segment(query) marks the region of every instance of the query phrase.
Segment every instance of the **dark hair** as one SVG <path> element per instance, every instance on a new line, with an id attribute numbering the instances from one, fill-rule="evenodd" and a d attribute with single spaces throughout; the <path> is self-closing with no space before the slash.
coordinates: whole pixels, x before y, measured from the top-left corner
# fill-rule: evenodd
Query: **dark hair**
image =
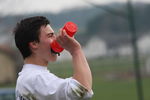
<path id="1" fill-rule="evenodd" d="M 40 34 L 40 30 L 41 26 L 45 25 L 43 26 L 45 26 L 50 23 L 46 17 L 40 16 L 34 16 L 36 17 L 31 17 L 24 19 L 17 23 L 17 24 L 14 30 L 15 40 L 15 42 L 17 47 L 20 51 L 23 56 L 24 59 L 32 54 L 31 49 L 30 51 L 29 43 L 34 41 L 39 42 L 40 42 L 39 38 Z"/>

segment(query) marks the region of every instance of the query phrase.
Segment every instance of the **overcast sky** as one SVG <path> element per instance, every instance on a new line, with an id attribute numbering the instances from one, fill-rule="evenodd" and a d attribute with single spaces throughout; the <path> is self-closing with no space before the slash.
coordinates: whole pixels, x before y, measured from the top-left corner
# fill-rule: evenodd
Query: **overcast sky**
<path id="1" fill-rule="evenodd" d="M 87 3 L 83 1 L 89 1 L 98 4 L 104 4 L 114 2 L 125 2 L 128 0 L 0 0 L 0 15 L 2 16 L 16 14 L 32 13 L 39 12 L 47 12 L 58 13 L 62 11 L 62 10 L 78 7 L 85 7 L 85 6 L 89 7 L 91 6 Z M 132 0 L 132 1 L 136 2 L 134 1 L 150 2 L 150 0 Z"/>

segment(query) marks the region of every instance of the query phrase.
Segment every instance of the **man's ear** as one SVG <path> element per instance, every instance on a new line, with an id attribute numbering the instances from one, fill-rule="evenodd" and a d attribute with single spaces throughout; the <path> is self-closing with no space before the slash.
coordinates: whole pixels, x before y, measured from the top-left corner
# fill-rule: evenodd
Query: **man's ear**
<path id="1" fill-rule="evenodd" d="M 34 41 L 32 42 L 30 42 L 29 45 L 30 49 L 37 49 L 38 47 L 38 42 Z"/>

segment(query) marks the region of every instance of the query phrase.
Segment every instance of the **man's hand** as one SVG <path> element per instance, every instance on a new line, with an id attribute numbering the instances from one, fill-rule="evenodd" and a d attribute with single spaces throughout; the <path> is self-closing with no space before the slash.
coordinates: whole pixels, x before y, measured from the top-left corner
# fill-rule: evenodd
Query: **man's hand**
<path id="1" fill-rule="evenodd" d="M 72 55 L 76 54 L 77 51 L 81 49 L 81 47 L 80 43 L 76 40 L 75 39 L 74 37 L 70 37 L 66 32 L 65 30 L 60 29 L 59 35 L 56 37 L 56 41 L 65 49 L 70 52 L 71 56 Z"/>

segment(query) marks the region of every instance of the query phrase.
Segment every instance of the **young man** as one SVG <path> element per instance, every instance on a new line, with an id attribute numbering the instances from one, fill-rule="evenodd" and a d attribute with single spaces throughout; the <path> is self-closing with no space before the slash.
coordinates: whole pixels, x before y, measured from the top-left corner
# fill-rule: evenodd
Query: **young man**
<path id="1" fill-rule="evenodd" d="M 90 69 L 86 59 L 81 48 L 80 44 L 75 39 L 70 37 L 66 34 L 65 30 L 60 29 L 59 35 L 57 36 L 55 35 L 53 30 L 51 27 L 49 22 L 45 17 L 41 16 L 35 16 L 37 17 L 32 17 L 21 20 L 16 26 L 15 31 L 14 29 L 15 38 L 15 42 L 17 47 L 20 51 L 24 59 L 24 64 L 22 70 L 19 74 L 19 76 L 17 80 L 16 89 L 16 99 L 19 100 L 87 100 L 91 98 L 93 94 L 92 89 L 92 77 Z M 48 62 L 53 62 L 57 60 L 57 55 L 51 51 L 50 43 L 54 40 L 58 41 L 60 45 L 70 53 L 72 57 L 73 69 L 73 76 L 69 78 L 63 79 L 56 76 L 50 72 L 47 68 Z"/>

